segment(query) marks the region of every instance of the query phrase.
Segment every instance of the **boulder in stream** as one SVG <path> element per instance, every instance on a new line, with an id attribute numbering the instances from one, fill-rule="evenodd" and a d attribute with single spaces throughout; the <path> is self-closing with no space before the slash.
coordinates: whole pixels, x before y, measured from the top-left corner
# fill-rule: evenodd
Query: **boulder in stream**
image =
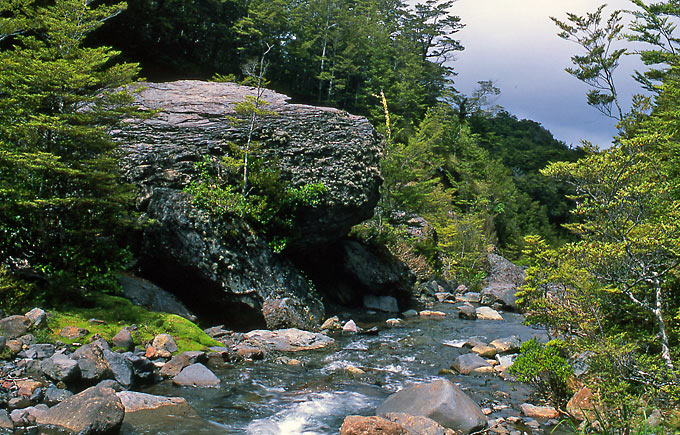
<path id="1" fill-rule="evenodd" d="M 467 434 L 483 429 L 487 424 L 487 420 L 478 405 L 458 387 L 446 379 L 440 379 L 429 383 L 417 384 L 403 389 L 387 398 L 378 408 L 376 412 L 380 417 L 392 413 L 402 413 L 417 416 L 425 416 L 447 428 L 461 431 Z"/>
<path id="2" fill-rule="evenodd" d="M 293 328 L 289 328 L 274 331 L 264 330 L 255 330 L 245 334 L 245 341 L 240 344 L 237 348 L 242 344 L 246 347 L 249 343 L 253 343 L 270 351 L 291 352 L 320 349 L 335 343 L 334 339 L 320 333 L 314 333 Z"/>
<path id="3" fill-rule="evenodd" d="M 469 354 L 460 355 L 454 362 L 451 367 L 455 370 L 461 374 L 465 375 L 470 374 L 473 370 L 486 367 L 491 367 L 491 365 L 483 358 L 475 353 L 467 353 Z"/>

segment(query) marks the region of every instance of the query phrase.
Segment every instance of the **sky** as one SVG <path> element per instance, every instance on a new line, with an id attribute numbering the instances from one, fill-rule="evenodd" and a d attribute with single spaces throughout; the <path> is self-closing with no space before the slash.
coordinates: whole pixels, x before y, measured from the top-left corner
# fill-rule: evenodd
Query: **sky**
<path id="1" fill-rule="evenodd" d="M 563 70 L 571 65 L 570 56 L 579 53 L 579 46 L 575 43 L 563 40 L 557 36 L 558 30 L 549 17 L 566 20 L 566 12 L 572 12 L 581 15 L 595 10 L 604 0 L 456 0 L 451 13 L 460 16 L 466 27 L 455 35 L 466 48 L 459 53 L 452 65 L 458 74 L 454 79 L 456 89 L 468 95 L 474 90 L 479 80 L 493 80 L 503 93 L 496 102 L 517 117 L 535 120 L 552 132 L 556 138 L 574 146 L 579 145 L 581 138 L 605 148 L 610 144 L 612 136 L 616 134 L 615 120 L 606 117 L 586 103 L 587 86 Z M 642 92 L 631 76 L 635 69 L 642 67 L 633 56 L 626 56 L 617 70 L 616 85 L 628 108 L 630 96 Z M 628 0 L 609 0 L 607 11 L 632 7 Z"/>

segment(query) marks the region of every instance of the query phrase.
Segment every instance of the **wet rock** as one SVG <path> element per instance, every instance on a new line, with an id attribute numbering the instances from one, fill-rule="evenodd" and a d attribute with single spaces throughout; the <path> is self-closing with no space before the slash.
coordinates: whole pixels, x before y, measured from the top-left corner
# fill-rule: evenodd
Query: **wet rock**
<path id="1" fill-rule="evenodd" d="M 592 411 L 596 409 L 594 396 L 591 390 L 586 387 L 582 387 L 568 402 L 566 408 L 567 411 L 571 416 L 580 421 L 585 420 L 586 416 L 592 417 Z"/>
<path id="2" fill-rule="evenodd" d="M 329 318 L 321 325 L 320 329 L 323 330 L 329 330 L 333 331 L 342 330 L 342 325 L 338 316 L 334 316 L 330 318 Z"/>
<path id="3" fill-rule="evenodd" d="M 53 406 L 61 402 L 67 398 L 73 395 L 73 393 L 66 389 L 57 388 L 55 385 L 51 385 L 46 388 L 44 399 L 48 406 Z"/>
<path id="4" fill-rule="evenodd" d="M 188 310 L 186 306 L 173 295 L 167 291 L 159 287 L 150 281 L 132 275 L 124 274 L 118 275 L 118 282 L 121 286 L 122 291 L 124 296 L 134 304 L 145 308 L 150 311 L 163 312 L 178 315 L 192 321 L 196 321 L 196 317 Z"/>
<path id="5" fill-rule="evenodd" d="M 198 362 L 205 363 L 207 359 L 205 352 L 195 351 L 188 351 L 175 356 L 162 367 L 160 371 L 160 374 L 167 377 L 173 377 L 179 374 L 183 368 Z"/>
<path id="6" fill-rule="evenodd" d="M 490 345 L 496 348 L 499 353 L 518 352 L 521 346 L 521 340 L 516 335 L 511 337 L 502 338 L 491 341 Z"/>
<path id="7" fill-rule="evenodd" d="M 387 325 L 391 327 L 395 327 L 402 326 L 403 322 L 404 323 L 401 319 L 395 318 L 390 318 L 385 321 Z"/>
<path id="8" fill-rule="evenodd" d="M 41 371 L 47 376 L 57 382 L 69 382 L 77 378 L 80 373 L 79 365 L 78 362 L 61 353 L 56 353 L 49 358 L 41 362 Z"/>
<path id="9" fill-rule="evenodd" d="M 496 358 L 497 362 L 498 361 L 499 365 L 506 367 L 510 367 L 514 362 L 517 357 L 517 354 L 510 354 L 508 355 L 497 355 Z"/>
<path id="10" fill-rule="evenodd" d="M 491 368 L 491 365 L 484 359 L 478 355 L 473 353 L 470 353 L 458 356 L 451 367 L 455 370 L 461 374 L 465 375 L 470 374 L 473 370 L 484 367 L 488 367 Z"/>
<path id="11" fill-rule="evenodd" d="M 548 419 L 557 418 L 559 415 L 558 411 L 555 408 L 547 406 L 537 406 L 527 403 L 520 405 L 521 410 L 524 415 L 531 418 L 535 418 Z"/>
<path id="12" fill-rule="evenodd" d="M 265 355 L 265 351 L 258 347 L 254 347 L 242 344 L 238 344 L 236 354 L 238 358 L 245 360 L 262 360 Z"/>
<path id="13" fill-rule="evenodd" d="M 370 309 L 391 313 L 398 313 L 399 311 L 397 299 L 391 296 L 379 296 L 368 294 L 363 297 L 363 304 L 365 308 Z"/>
<path id="14" fill-rule="evenodd" d="M 415 310 L 408 310 L 406 311 L 405 311 L 401 314 L 403 318 L 411 318 L 416 317 L 418 316 L 418 312 Z"/>
<path id="15" fill-rule="evenodd" d="M 476 307 L 477 320 L 498 320 L 502 321 L 503 317 L 495 310 L 489 307 Z"/>
<path id="16" fill-rule="evenodd" d="M 59 335 L 62 337 L 73 340 L 87 336 L 89 334 L 89 330 L 80 327 L 70 326 L 66 326 L 59 331 Z"/>
<path id="17" fill-rule="evenodd" d="M 378 408 L 375 414 L 382 416 L 391 413 L 402 413 L 419 416 L 425 416 L 448 428 L 462 431 L 467 434 L 485 428 L 487 420 L 478 405 L 471 400 L 459 387 L 444 379 L 440 379 L 429 383 L 412 385 L 388 397 Z"/>
<path id="18" fill-rule="evenodd" d="M 160 334 L 153 338 L 152 346 L 156 351 L 157 357 L 166 358 L 170 358 L 173 353 L 177 352 L 178 348 L 172 336 L 168 334 Z"/>
<path id="19" fill-rule="evenodd" d="M 46 319 L 47 315 L 45 311 L 37 307 L 32 309 L 24 315 L 31 321 L 33 327 L 39 327 L 43 325 Z"/>
<path id="20" fill-rule="evenodd" d="M 246 340 L 254 343 L 265 349 L 272 351 L 290 352 L 321 349 L 335 343 L 335 340 L 322 334 L 299 330 L 292 328 L 273 331 L 263 330 L 256 330 L 245 334 Z"/>
<path id="21" fill-rule="evenodd" d="M 51 344 L 34 344 L 29 346 L 29 347 L 25 352 L 27 358 L 36 359 L 43 359 L 51 357 L 55 351 L 55 346 Z"/>
<path id="22" fill-rule="evenodd" d="M 127 328 L 122 328 L 112 339 L 112 343 L 114 347 L 118 347 L 122 348 L 126 350 L 130 350 L 134 347 L 134 343 L 133 338 L 129 329 Z"/>
<path id="23" fill-rule="evenodd" d="M 127 391 L 121 391 L 116 394 L 123 405 L 126 413 L 131 413 L 141 411 L 157 409 L 162 407 L 191 408 L 185 399 L 181 397 L 168 397 L 160 396 L 137 392 Z M 184 413 L 180 409 L 179 413 Z"/>
<path id="24" fill-rule="evenodd" d="M 136 354 L 126 353 L 124 355 L 126 359 L 131 365 L 133 373 L 135 379 L 135 383 L 150 383 L 154 381 L 155 377 L 155 366 L 150 360 L 142 356 Z"/>
<path id="25" fill-rule="evenodd" d="M 131 363 L 127 359 L 125 355 L 121 354 L 105 349 L 103 355 L 113 378 L 125 388 L 129 388 L 134 385 L 135 381 L 134 372 Z"/>
<path id="26" fill-rule="evenodd" d="M 463 305 L 457 307 L 458 311 L 458 314 L 459 318 L 467 320 L 476 320 L 477 316 L 477 314 L 475 308 L 471 305 Z"/>
<path id="27" fill-rule="evenodd" d="M 97 387 L 91 387 L 78 394 L 70 397 L 46 411 L 37 418 L 36 422 L 41 425 L 52 425 L 59 426 L 80 434 L 92 434 L 115 433 L 121 425 L 125 414 L 123 405 L 113 389 Z"/>
<path id="28" fill-rule="evenodd" d="M 452 301 L 456 300 L 456 296 L 451 293 L 447 292 L 438 292 L 434 294 L 434 295 L 438 302 Z"/>
<path id="29" fill-rule="evenodd" d="M 359 328 L 353 320 L 350 320 L 344 324 L 342 329 L 343 333 L 353 333 L 355 334 L 359 332 Z"/>
<path id="30" fill-rule="evenodd" d="M 425 310 L 423 310 L 419 312 L 419 316 L 424 317 L 445 317 L 446 313 L 439 311 Z"/>
<path id="31" fill-rule="evenodd" d="M 0 334 L 8 339 L 14 339 L 26 334 L 33 323 L 28 317 L 19 315 L 13 315 L 0 320 Z"/>
<path id="32" fill-rule="evenodd" d="M 180 386 L 205 387 L 215 387 L 220 384 L 220 380 L 215 374 L 202 364 L 198 363 L 195 363 L 184 368 L 178 375 L 173 378 L 173 383 Z"/>
<path id="33" fill-rule="evenodd" d="M 341 435 L 368 435 L 372 434 L 391 435 L 408 435 L 408 431 L 401 425 L 380 417 L 369 417 L 355 415 L 346 417 L 341 427 L 340 432 Z"/>
<path id="34" fill-rule="evenodd" d="M 473 336 L 475 337 L 470 337 L 464 344 L 465 347 L 473 348 L 477 346 L 484 346 L 487 344 L 477 336 Z"/>
<path id="35" fill-rule="evenodd" d="M 295 328 L 305 330 L 312 330 L 318 327 L 319 320 L 314 312 L 315 310 L 306 305 L 299 299 L 295 298 L 286 297 L 284 298 L 269 298 L 265 299 L 262 305 L 261 311 L 263 315 L 268 329 L 272 329 Z"/>
<path id="36" fill-rule="evenodd" d="M 389 420 L 394 422 L 406 429 L 409 435 L 457 435 L 454 430 L 445 428 L 433 420 L 423 416 L 417 416 L 400 413 L 387 413 L 384 417 Z"/>

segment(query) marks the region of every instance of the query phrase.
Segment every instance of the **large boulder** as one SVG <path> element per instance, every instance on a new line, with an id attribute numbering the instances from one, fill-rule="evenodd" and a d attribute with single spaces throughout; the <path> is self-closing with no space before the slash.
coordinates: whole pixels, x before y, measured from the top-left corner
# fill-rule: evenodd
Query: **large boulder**
<path id="1" fill-rule="evenodd" d="M 178 315 L 194 322 L 197 318 L 189 311 L 185 305 L 181 302 L 172 294 L 149 281 L 135 276 L 124 274 L 118 275 L 118 282 L 120 285 L 124 296 L 134 304 L 141 306 L 151 311 L 164 312 Z"/>
<path id="2" fill-rule="evenodd" d="M 266 330 L 257 330 L 251 331 L 245 334 L 245 341 L 239 344 L 237 348 L 253 345 L 258 348 L 262 348 L 270 351 L 285 352 L 291 352 L 321 349 L 329 346 L 335 343 L 334 339 L 320 333 L 314 333 L 293 328 L 272 331 Z"/>
<path id="3" fill-rule="evenodd" d="M 425 416 L 447 428 L 461 431 L 467 434 L 483 429 L 487 424 L 487 420 L 479 406 L 458 387 L 446 379 L 440 379 L 429 383 L 418 384 L 405 388 L 387 398 L 378 408 L 376 412 L 378 416 L 385 416 L 391 413 L 402 413 L 417 416 Z"/>
<path id="4" fill-rule="evenodd" d="M 515 294 L 519 286 L 523 285 L 525 278 L 525 270 L 499 255 L 495 254 L 489 254 L 487 258 L 489 266 L 489 271 L 487 275 L 487 285 L 481 290 L 481 302 L 488 305 L 498 303 L 510 310 L 517 310 L 517 307 Z"/>
<path id="5" fill-rule="evenodd" d="M 14 339 L 22 336 L 26 334 L 33 323 L 28 317 L 19 315 L 13 315 L 0 320 L 0 335 L 1 335 L 8 339 Z"/>
<path id="6" fill-rule="evenodd" d="M 42 413 L 35 420 L 40 425 L 52 425 L 67 429 L 78 434 L 101 434 L 116 433 L 123 421 L 125 413 L 123 405 L 113 389 L 98 387 L 91 387 L 80 393 L 65 399 L 57 405 Z"/>
<path id="7" fill-rule="evenodd" d="M 295 298 L 308 310 L 300 316 L 312 316 L 317 327 L 324 314 L 319 300 L 311 295 L 309 282 L 284 257 L 274 255 L 265 242 L 253 232 L 243 220 L 232 216 L 216 219 L 191 205 L 183 190 L 197 175 L 196 163 L 209 156 L 218 158 L 228 152 L 228 142 L 243 144 L 248 136 L 248 123 L 234 122 L 235 105 L 254 95 L 255 89 L 228 83 L 214 83 L 195 81 L 179 81 L 168 83 L 143 83 L 135 97 L 141 109 L 158 111 L 157 115 L 145 120 L 135 120 L 114 135 L 122 147 L 122 168 L 127 179 L 139 187 L 138 208 L 154 223 L 145 229 L 140 248 L 142 271 L 163 287 L 175 293 L 195 311 L 234 325 L 251 326 L 265 323 L 261 304 L 267 299 Z M 370 217 L 377 202 L 381 180 L 378 165 L 382 149 L 380 137 L 365 118 L 350 115 L 340 110 L 287 103 L 287 96 L 265 90 L 262 99 L 274 114 L 260 116 L 252 136 L 258 141 L 260 154 L 276 164 L 283 180 L 295 186 L 322 182 L 327 188 L 320 206 L 298 210 L 287 246 L 288 251 L 309 252 L 344 237 L 352 226 Z"/>

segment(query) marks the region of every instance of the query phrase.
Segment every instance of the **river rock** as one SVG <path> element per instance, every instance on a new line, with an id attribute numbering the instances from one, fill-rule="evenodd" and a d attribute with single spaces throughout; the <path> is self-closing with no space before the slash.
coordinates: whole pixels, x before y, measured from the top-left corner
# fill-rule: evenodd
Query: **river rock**
<path id="1" fill-rule="evenodd" d="M 342 330 L 345 333 L 351 333 L 355 334 L 359 332 L 359 329 L 354 320 L 349 320 L 343 325 Z"/>
<path id="2" fill-rule="evenodd" d="M 592 417 L 592 411 L 596 409 L 596 408 L 593 392 L 588 388 L 583 386 L 568 402 L 566 408 L 567 411 L 571 416 L 580 421 L 585 420 L 586 416 Z"/>
<path id="3" fill-rule="evenodd" d="M 0 409 L 0 429 L 6 429 L 11 430 L 15 427 L 12 421 L 9 416 L 8 412 L 4 409 Z"/>
<path id="4" fill-rule="evenodd" d="M 122 424 L 125 413 L 123 405 L 113 389 L 97 387 L 91 387 L 78 394 L 65 399 L 39 416 L 35 421 L 41 425 L 53 425 L 62 427 L 79 434 L 94 434 L 115 433 Z"/>
<path id="5" fill-rule="evenodd" d="M 265 319 L 266 325 L 268 329 L 294 328 L 306 330 L 312 330 L 317 328 L 319 321 L 312 309 L 304 305 L 300 299 L 296 298 L 285 297 L 283 298 L 268 298 L 264 300 L 261 311 Z"/>
<path id="6" fill-rule="evenodd" d="M 66 389 L 59 388 L 54 385 L 49 385 L 46 389 L 44 399 L 48 406 L 53 406 L 61 402 L 67 398 L 74 395 L 73 393 Z"/>
<path id="7" fill-rule="evenodd" d="M 481 297 L 480 293 L 474 292 L 468 292 L 463 294 L 455 296 L 455 300 L 458 302 L 478 303 L 481 301 Z"/>
<path id="8" fill-rule="evenodd" d="M 487 280 L 488 284 L 481 292 L 481 303 L 488 305 L 495 303 L 500 303 L 507 309 L 517 311 L 516 299 L 515 295 L 517 288 L 524 283 L 525 275 L 524 269 L 515 265 L 506 259 L 496 254 L 489 254 L 487 258 L 489 265 L 489 271 L 487 275 Z"/>
<path id="9" fill-rule="evenodd" d="M 411 415 L 427 417 L 447 428 L 461 431 L 466 434 L 482 429 L 486 426 L 487 420 L 478 405 L 474 402 L 457 386 L 445 379 L 441 379 L 428 383 L 418 384 L 405 388 L 390 396 L 377 408 L 376 415 L 383 416 L 390 413 L 403 413 Z"/>
<path id="10" fill-rule="evenodd" d="M 408 431 L 401 425 L 380 417 L 369 417 L 354 415 L 345 418 L 340 430 L 340 435 L 368 435 L 372 434 L 391 435 L 408 435 Z"/>
<path id="11" fill-rule="evenodd" d="M 15 315 L 7 317 L 0 320 L 0 334 L 8 339 L 15 339 L 24 335 L 27 333 L 32 324 L 31 320 L 28 317 L 19 315 Z"/>
<path id="12" fill-rule="evenodd" d="M 32 309 L 24 315 L 31 321 L 33 327 L 38 327 L 42 326 L 47 316 L 46 312 L 40 308 L 36 308 L 38 307 Z"/>
<path id="13" fill-rule="evenodd" d="M 116 394 L 123 404 L 126 414 L 141 411 L 157 409 L 163 407 L 185 408 L 190 406 L 184 398 L 180 397 L 168 397 L 160 396 L 137 392 L 127 391 L 121 391 Z"/>
<path id="14" fill-rule="evenodd" d="M 409 435 L 455 435 L 458 433 L 451 429 L 445 428 L 438 423 L 431 419 L 423 416 L 417 416 L 401 413 L 387 413 L 385 418 L 398 424 L 405 428 Z"/>
<path id="15" fill-rule="evenodd" d="M 559 412 L 555 408 L 547 406 L 537 406 L 527 403 L 525 403 L 519 406 L 524 415 L 531 418 L 550 419 L 556 418 L 559 416 Z"/>
<path id="16" fill-rule="evenodd" d="M 42 361 L 40 367 L 42 372 L 47 376 L 57 382 L 68 382 L 77 378 L 80 372 L 78 362 L 61 353 L 56 353 L 49 358 Z"/>
<path id="17" fill-rule="evenodd" d="M 391 313 L 398 313 L 399 311 L 398 304 L 396 298 L 389 296 L 379 296 L 368 294 L 363 297 L 363 304 L 365 308 L 370 309 Z"/>
<path id="18" fill-rule="evenodd" d="M 252 342 L 270 351 L 291 352 L 320 349 L 335 343 L 335 340 L 323 334 L 310 332 L 292 328 L 273 331 L 263 330 L 255 330 L 245 334 L 246 342 Z"/>
<path id="19" fill-rule="evenodd" d="M 115 352 L 105 349 L 103 355 L 113 378 L 125 388 L 130 388 L 135 382 L 134 372 L 131 364 L 126 357 L 126 355 Z"/>
<path id="20" fill-rule="evenodd" d="M 473 352 L 485 358 L 492 358 L 496 355 L 497 351 L 498 350 L 494 347 L 489 345 L 477 345 L 471 349 L 472 351 Z"/>
<path id="21" fill-rule="evenodd" d="M 72 359 L 76 360 L 83 380 L 96 382 L 110 375 L 111 371 L 104 355 L 105 350 L 110 350 L 108 343 L 104 339 L 100 339 L 79 347 L 71 356 Z"/>
<path id="22" fill-rule="evenodd" d="M 320 330 L 329 330 L 333 331 L 342 330 L 342 325 L 338 316 L 334 316 L 330 318 L 329 318 L 321 325 Z"/>
<path id="23" fill-rule="evenodd" d="M 123 295 L 134 304 L 145 308 L 150 311 L 163 312 L 178 315 L 191 321 L 196 321 L 196 317 L 189 311 L 187 307 L 172 294 L 148 280 L 133 275 L 125 274 L 118 275 L 118 282 L 121 287 Z"/>
<path id="24" fill-rule="evenodd" d="M 521 341 L 519 337 L 515 336 L 510 337 L 502 338 L 494 340 L 489 344 L 496 348 L 499 353 L 518 352 L 521 346 Z"/>
<path id="25" fill-rule="evenodd" d="M 167 377 L 173 377 L 179 374 L 183 368 L 198 362 L 203 363 L 207 362 L 207 358 L 205 353 L 200 351 L 187 351 L 175 356 L 162 367 L 160 371 L 160 374 Z"/>
<path id="26" fill-rule="evenodd" d="M 248 123 L 236 123 L 228 117 L 238 116 L 234 106 L 255 93 L 254 89 L 230 83 L 181 81 L 168 83 L 143 83 L 135 97 L 141 109 L 158 110 L 158 114 L 150 119 L 133 121 L 115 135 L 123 151 L 122 165 L 125 178 L 139 186 L 138 205 L 155 223 L 144 231 L 141 266 L 158 284 L 201 309 L 226 320 L 265 323 L 261 309 L 264 299 L 289 297 L 300 300 L 320 322 L 323 312 L 318 299 L 311 296 L 308 282 L 284 256 L 274 256 L 264 240 L 255 235 L 242 220 L 231 216 L 214 219 L 189 204 L 183 189 L 197 174 L 195 163 L 210 155 L 218 159 L 228 151 L 227 142 L 242 144 L 248 135 Z M 298 209 L 286 250 L 312 252 L 345 236 L 352 226 L 370 217 L 379 196 L 380 175 L 378 166 L 382 148 L 381 139 L 367 120 L 338 110 L 286 103 L 286 96 L 265 89 L 262 99 L 275 114 L 259 116 L 253 133 L 259 144 L 258 152 L 269 161 L 275 162 L 282 180 L 296 187 L 321 182 L 327 187 L 319 206 Z M 201 298 L 194 298 L 197 290 L 203 293 Z"/>
<path id="27" fill-rule="evenodd" d="M 461 374 L 466 375 L 471 373 L 475 369 L 487 367 L 491 368 L 491 366 L 485 359 L 478 355 L 474 353 L 469 353 L 457 357 L 451 367 L 455 370 Z"/>
<path id="28" fill-rule="evenodd" d="M 457 307 L 458 311 L 458 314 L 459 318 L 467 320 L 474 320 L 477 318 L 477 314 L 475 308 L 471 305 L 463 305 Z"/>
<path id="29" fill-rule="evenodd" d="M 174 353 L 178 350 L 176 343 L 172 336 L 168 334 L 159 334 L 153 338 L 152 346 L 156 351 L 157 355 L 162 358 L 169 358 Z"/>
<path id="30" fill-rule="evenodd" d="M 133 338 L 129 329 L 127 328 L 122 328 L 112 339 L 112 343 L 114 347 L 118 347 L 122 348 L 126 350 L 130 350 L 134 347 L 134 343 Z"/>
<path id="31" fill-rule="evenodd" d="M 198 363 L 195 363 L 184 368 L 178 375 L 173 378 L 173 383 L 180 386 L 207 387 L 217 387 L 220 383 L 220 379 L 215 374 L 202 364 Z"/>
<path id="32" fill-rule="evenodd" d="M 27 358 L 36 359 L 43 359 L 51 357 L 55 351 L 55 346 L 51 344 L 31 344 L 25 352 Z"/>
<path id="33" fill-rule="evenodd" d="M 500 320 L 500 321 L 504 320 L 502 316 L 495 310 L 489 307 L 477 307 L 476 310 L 477 319 L 480 320 Z"/>

